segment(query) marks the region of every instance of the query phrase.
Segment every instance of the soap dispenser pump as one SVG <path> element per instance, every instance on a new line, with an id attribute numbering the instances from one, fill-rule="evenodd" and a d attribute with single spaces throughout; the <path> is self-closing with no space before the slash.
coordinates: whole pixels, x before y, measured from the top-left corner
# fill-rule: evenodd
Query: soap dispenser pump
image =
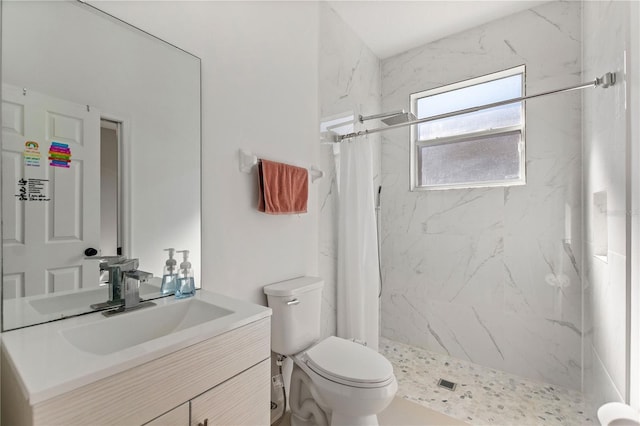
<path id="1" fill-rule="evenodd" d="M 166 261 L 164 266 L 161 287 L 161 294 L 165 295 L 174 294 L 176 290 L 177 282 L 178 269 L 177 268 L 177 261 L 173 257 L 175 252 L 175 248 L 168 248 L 163 250 L 169 252 L 169 257 Z"/>
<path id="2" fill-rule="evenodd" d="M 183 261 L 180 265 L 180 268 L 178 273 L 176 290 L 175 293 L 175 297 L 179 299 L 189 297 L 195 295 L 195 284 L 191 264 L 188 260 L 189 250 L 184 250 L 176 252 L 183 253 Z"/>

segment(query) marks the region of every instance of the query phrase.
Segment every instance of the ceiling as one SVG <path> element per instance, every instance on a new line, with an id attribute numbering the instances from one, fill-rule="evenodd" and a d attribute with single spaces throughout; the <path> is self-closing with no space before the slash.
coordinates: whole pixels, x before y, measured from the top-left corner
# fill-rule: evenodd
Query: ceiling
<path id="1" fill-rule="evenodd" d="M 385 59 L 410 49 L 530 8 L 548 1 L 514 0 L 503 0 L 499 1 L 489 0 L 443 1 L 421 0 L 408 1 L 402 0 L 362 0 L 358 1 L 334 0 L 328 3 L 380 59 Z"/>

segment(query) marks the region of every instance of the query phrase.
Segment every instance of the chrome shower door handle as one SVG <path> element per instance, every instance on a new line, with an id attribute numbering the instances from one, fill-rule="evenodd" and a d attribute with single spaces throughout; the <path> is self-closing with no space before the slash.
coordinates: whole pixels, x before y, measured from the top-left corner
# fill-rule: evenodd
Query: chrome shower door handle
<path id="1" fill-rule="evenodd" d="M 286 302 L 285 302 L 287 306 L 289 306 L 296 305 L 300 303 L 300 302 L 297 298 Z"/>

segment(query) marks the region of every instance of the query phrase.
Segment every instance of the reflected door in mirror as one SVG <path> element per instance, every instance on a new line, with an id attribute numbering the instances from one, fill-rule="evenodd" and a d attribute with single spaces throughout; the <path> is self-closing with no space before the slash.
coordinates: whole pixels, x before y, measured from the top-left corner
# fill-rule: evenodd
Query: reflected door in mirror
<path id="1" fill-rule="evenodd" d="M 3 282 L 5 299 L 57 292 L 95 286 L 99 283 L 98 268 L 95 262 L 84 258 L 84 249 L 100 246 L 100 159 L 100 113 L 94 109 L 32 91 L 3 84 L 3 143 L 2 148 L 3 198 L 2 202 L 4 269 Z"/>

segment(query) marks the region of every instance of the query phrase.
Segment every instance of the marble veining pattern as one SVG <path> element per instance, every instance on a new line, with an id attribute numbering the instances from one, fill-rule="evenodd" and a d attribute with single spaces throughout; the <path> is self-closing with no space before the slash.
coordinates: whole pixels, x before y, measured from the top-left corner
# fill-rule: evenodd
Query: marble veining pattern
<path id="1" fill-rule="evenodd" d="M 585 426 L 598 424 L 585 410 L 585 404 L 581 393 L 554 385 L 534 381 L 438 353 L 410 346 L 382 338 L 380 342 L 380 351 L 393 365 L 399 387 L 397 396 L 404 398 L 473 425 L 538 425 Z M 456 389 L 452 391 L 437 386 L 437 381 L 441 378 L 457 383 Z"/>
<path id="2" fill-rule="evenodd" d="M 574 93 L 547 97 L 526 103 L 526 186 L 410 192 L 410 130 L 400 128 L 382 134 L 382 265 L 384 286 L 382 296 L 382 334 L 388 338 L 522 376 L 577 390 L 582 386 L 582 264 L 583 254 L 581 96 Z M 410 109 L 410 94 L 525 64 L 527 95 L 581 83 L 581 6 L 578 2 L 551 2 L 419 47 L 382 61 L 382 110 Z"/>

